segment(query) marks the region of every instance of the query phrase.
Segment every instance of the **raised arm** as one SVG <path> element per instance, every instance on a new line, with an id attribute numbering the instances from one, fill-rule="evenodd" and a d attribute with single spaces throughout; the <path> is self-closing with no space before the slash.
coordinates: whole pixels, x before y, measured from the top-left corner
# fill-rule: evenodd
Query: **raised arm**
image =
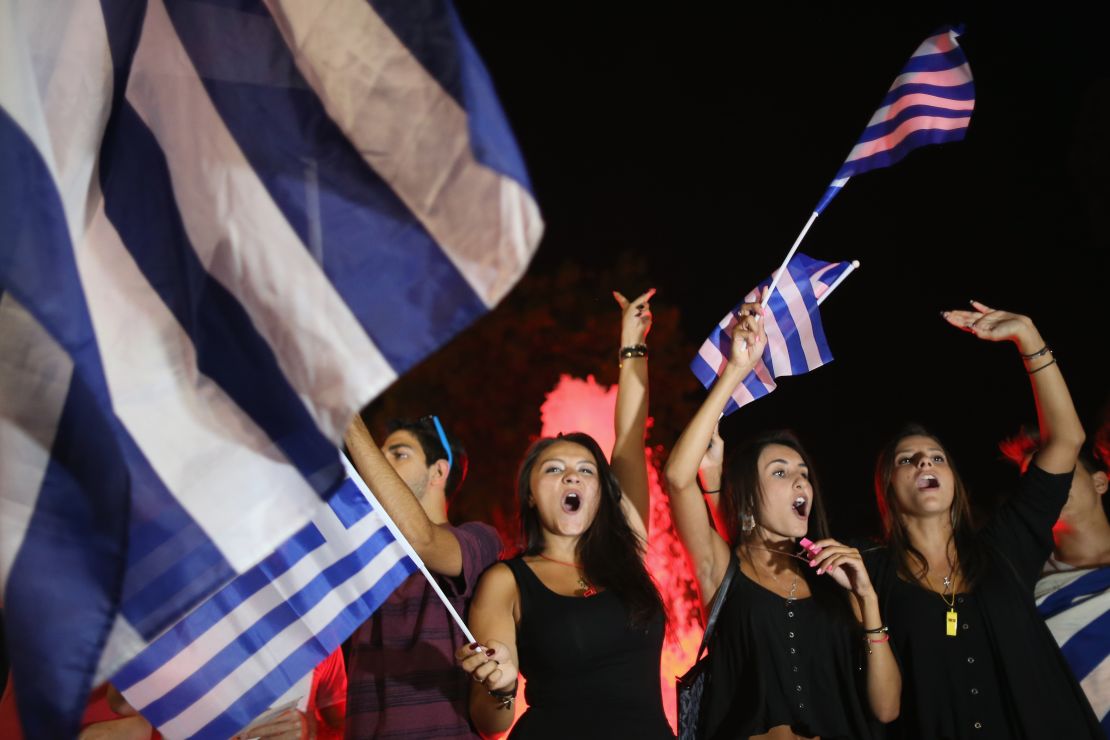
<path id="1" fill-rule="evenodd" d="M 993 309 L 972 300 L 972 311 L 950 311 L 942 314 L 949 323 L 987 341 L 1011 341 L 1016 344 L 1030 376 L 1037 410 L 1041 444 L 1032 461 L 1047 473 L 1063 473 L 1072 471 L 1085 436 L 1065 381 L 1052 353 L 1031 320 L 1026 316 Z"/>
<path id="2" fill-rule="evenodd" d="M 656 291 L 652 289 L 630 301 L 618 292 L 612 293 L 621 309 L 621 352 L 619 380 L 614 420 L 615 430 L 615 442 L 611 457 L 611 466 L 625 496 L 638 515 L 643 525 L 642 534 L 646 537 L 649 519 L 649 489 L 644 446 L 648 413 L 648 359 L 645 341 L 651 327 L 652 317 L 649 301 Z"/>
<path id="3" fill-rule="evenodd" d="M 668 490 L 673 521 L 691 560 L 705 604 L 712 599 L 723 577 L 729 559 L 729 546 L 710 524 L 706 512 L 706 506 L 697 483 L 698 470 L 721 415 L 733 391 L 756 364 L 766 344 L 762 321 L 762 308 L 757 304 L 745 304 L 741 310 L 741 318 L 733 333 L 731 354 L 723 373 L 710 390 L 705 400 L 674 446 L 664 470 Z"/>
<path id="4" fill-rule="evenodd" d="M 360 416 L 356 415 L 345 435 L 345 441 L 355 468 L 383 507 L 431 571 L 447 577 L 457 577 L 462 573 L 463 563 L 461 546 L 450 530 L 433 522 L 413 493 L 385 458 Z"/>

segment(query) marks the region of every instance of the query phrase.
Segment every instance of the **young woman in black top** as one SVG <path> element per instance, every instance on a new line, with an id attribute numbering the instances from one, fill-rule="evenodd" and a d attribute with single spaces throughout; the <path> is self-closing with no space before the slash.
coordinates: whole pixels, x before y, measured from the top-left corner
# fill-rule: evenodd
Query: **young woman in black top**
<path id="1" fill-rule="evenodd" d="M 1103 736 L 1095 717 L 1034 605 L 1033 587 L 1053 547 L 1052 528 L 1067 497 L 1072 474 L 1084 436 L 1060 368 L 1030 319 L 973 302 L 971 311 L 945 312 L 946 321 L 987 341 L 1013 341 L 1017 346 L 1033 385 L 1043 443 L 1017 490 L 979 531 L 972 528 L 967 491 L 945 446 L 922 427 L 909 427 L 895 437 L 880 454 L 876 468 L 876 493 L 887 547 L 866 553 L 865 559 L 875 581 L 904 678 L 901 716 L 887 730 L 893 738 L 1091 738 Z"/>
<path id="2" fill-rule="evenodd" d="M 879 610 L 878 600 L 859 553 L 828 537 L 822 505 L 808 457 L 795 438 L 786 432 L 764 435 L 730 457 L 719 515 L 727 530 L 727 541 L 713 529 L 695 476 L 730 394 L 751 370 L 767 345 L 759 304 L 745 304 L 734 336 L 728 365 L 673 450 L 665 470 L 674 522 L 690 557 L 706 606 L 714 599 L 731 559 L 739 558 L 739 572 L 728 589 L 709 648 L 708 680 L 698 733 L 707 738 L 867 738 L 875 736 L 878 724 L 897 717 L 901 680 Z M 800 557 L 798 541 L 808 534 L 820 552 Z"/>
<path id="3" fill-rule="evenodd" d="M 513 720 L 518 668 L 527 680 L 525 694 L 529 707 L 513 728 L 512 738 L 674 738 L 662 707 L 659 667 L 665 624 L 663 602 L 643 563 L 649 508 L 644 442 L 647 414 L 647 352 L 644 340 L 651 325 L 650 291 L 631 302 L 616 294 L 622 309 L 622 350 L 615 423 L 616 435 L 611 470 L 597 442 L 581 432 L 538 440 L 527 452 L 518 475 L 518 494 L 525 548 L 522 556 L 491 567 L 483 576 L 470 607 L 469 622 L 481 646 L 460 649 L 455 657 L 476 681 L 470 700 L 471 718 L 484 737 L 506 731 Z"/>

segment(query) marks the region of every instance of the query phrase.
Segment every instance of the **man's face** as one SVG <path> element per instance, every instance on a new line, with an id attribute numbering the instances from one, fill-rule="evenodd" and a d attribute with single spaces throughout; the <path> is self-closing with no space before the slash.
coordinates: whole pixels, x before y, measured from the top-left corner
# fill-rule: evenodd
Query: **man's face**
<path id="1" fill-rule="evenodd" d="M 430 475 L 430 470 L 423 450 L 415 436 L 404 429 L 392 432 L 382 444 L 382 452 L 390 464 L 419 500 L 422 499 L 426 491 Z"/>

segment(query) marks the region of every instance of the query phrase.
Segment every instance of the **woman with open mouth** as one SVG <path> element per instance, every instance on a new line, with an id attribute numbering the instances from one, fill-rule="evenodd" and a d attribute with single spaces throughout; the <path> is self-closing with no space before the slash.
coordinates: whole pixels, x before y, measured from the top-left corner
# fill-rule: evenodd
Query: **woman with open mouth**
<path id="1" fill-rule="evenodd" d="M 1043 442 L 1016 491 L 980 530 L 972 527 L 968 494 L 947 450 L 935 435 L 916 425 L 901 431 L 880 454 L 876 466 L 876 494 L 887 546 L 865 554 L 890 624 L 890 635 L 904 675 L 901 717 L 887 729 L 891 738 L 1104 738 L 1097 720 L 1033 602 L 1034 585 L 1053 548 L 1052 528 L 1065 502 L 1084 434 L 1058 364 L 1030 318 L 972 302 L 972 310 L 944 312 L 943 317 L 951 324 L 987 341 L 1014 341 L 1032 383 Z"/>
<path id="2" fill-rule="evenodd" d="M 697 479 L 698 468 L 730 395 L 756 365 L 766 345 L 760 304 L 742 306 L 727 366 L 675 446 L 665 468 L 673 519 L 692 563 L 706 608 L 719 599 L 717 622 L 708 644 L 706 688 L 696 722 L 698 738 L 870 738 L 880 736 L 879 723 L 893 720 L 899 712 L 900 674 L 887 640 L 877 597 L 859 552 L 828 537 L 823 507 L 810 461 L 797 439 L 787 431 L 764 434 L 737 451 L 729 460 L 719 515 L 726 532 L 718 533 L 711 524 Z"/>
<path id="3" fill-rule="evenodd" d="M 647 415 L 647 333 L 651 326 L 650 291 L 630 302 L 615 294 L 622 311 L 621 364 L 615 418 L 616 435 L 611 468 L 595 439 L 576 432 L 539 440 L 526 453 L 518 475 L 518 497 L 524 546 L 522 556 L 494 565 L 483 575 L 470 607 L 469 624 L 480 643 L 460 649 L 455 659 L 476 681 L 470 700 L 471 718 L 484 737 L 503 733 L 513 723 L 518 671 L 525 676 L 528 708 L 511 731 L 512 738 L 674 738 L 662 706 L 659 668 L 665 621 L 662 600 L 643 563 L 648 519 L 648 483 L 644 444 Z"/>

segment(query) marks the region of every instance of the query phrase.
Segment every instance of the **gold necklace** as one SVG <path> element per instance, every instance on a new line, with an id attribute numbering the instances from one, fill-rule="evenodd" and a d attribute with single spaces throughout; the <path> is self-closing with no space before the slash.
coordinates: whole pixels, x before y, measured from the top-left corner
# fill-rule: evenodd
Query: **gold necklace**
<path id="1" fill-rule="evenodd" d="M 597 589 L 584 577 L 582 566 L 551 558 L 538 552 L 538 557 L 551 562 L 576 569 L 578 572 L 578 584 L 581 596 L 586 597 L 594 596 L 598 593 Z"/>

